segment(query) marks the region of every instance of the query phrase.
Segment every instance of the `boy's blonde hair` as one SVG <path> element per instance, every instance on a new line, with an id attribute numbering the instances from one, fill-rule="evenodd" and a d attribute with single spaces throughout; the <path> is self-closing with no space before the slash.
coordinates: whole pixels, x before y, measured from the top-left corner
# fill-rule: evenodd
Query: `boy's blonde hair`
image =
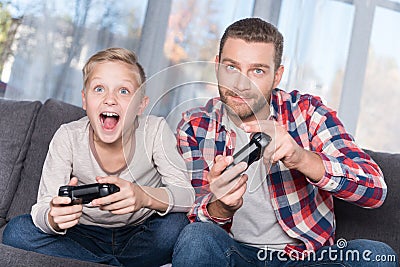
<path id="1" fill-rule="evenodd" d="M 82 70 L 83 74 L 83 83 L 84 87 L 83 90 L 86 90 L 88 80 L 93 69 L 96 64 L 98 63 L 110 61 L 117 61 L 124 62 L 132 66 L 137 66 L 139 72 L 140 80 L 138 80 L 139 87 L 145 82 L 146 78 L 143 68 L 138 61 L 135 53 L 127 49 L 123 48 L 108 48 L 108 49 L 100 51 L 93 55 L 89 59 L 84 66 Z"/>

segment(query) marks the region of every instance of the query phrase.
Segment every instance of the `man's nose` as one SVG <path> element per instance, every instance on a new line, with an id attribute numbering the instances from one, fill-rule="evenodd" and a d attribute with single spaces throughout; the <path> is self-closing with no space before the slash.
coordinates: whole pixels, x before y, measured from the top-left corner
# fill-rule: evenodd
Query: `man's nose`
<path id="1" fill-rule="evenodd" d="M 234 85 L 235 89 L 239 90 L 240 91 L 250 90 L 251 88 L 251 82 L 249 78 L 242 72 L 239 72 L 235 74 L 235 80 Z"/>

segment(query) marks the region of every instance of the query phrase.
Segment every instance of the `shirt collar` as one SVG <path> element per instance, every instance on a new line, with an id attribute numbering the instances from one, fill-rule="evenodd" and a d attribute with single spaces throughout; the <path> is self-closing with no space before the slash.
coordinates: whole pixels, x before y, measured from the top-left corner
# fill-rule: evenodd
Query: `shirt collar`
<path id="1" fill-rule="evenodd" d="M 269 119 L 272 119 L 277 120 L 278 116 L 278 98 L 279 94 L 278 93 L 279 89 L 275 88 L 276 89 L 273 89 L 271 93 L 270 104 L 270 114 Z"/>
<path id="2" fill-rule="evenodd" d="M 228 131 L 231 131 L 232 129 L 231 124 L 234 123 L 230 120 L 228 115 L 227 112 L 226 108 L 224 108 L 224 105 L 221 105 L 221 109 L 220 111 L 222 115 L 221 125 Z"/>

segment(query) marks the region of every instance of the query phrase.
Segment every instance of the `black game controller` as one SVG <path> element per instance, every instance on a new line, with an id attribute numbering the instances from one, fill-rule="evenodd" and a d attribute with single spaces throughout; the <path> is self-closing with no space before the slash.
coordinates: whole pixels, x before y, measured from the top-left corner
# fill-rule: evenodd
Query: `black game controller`
<path id="1" fill-rule="evenodd" d="M 66 197 L 71 197 L 71 203 L 68 205 L 84 204 L 88 204 L 93 200 L 99 198 L 107 196 L 116 192 L 120 191 L 119 187 L 113 184 L 102 184 L 96 183 L 94 184 L 90 184 L 78 186 L 61 186 L 59 189 L 59 196 Z"/>
<path id="2" fill-rule="evenodd" d="M 247 166 L 246 170 L 250 165 L 261 158 L 263 154 L 265 148 L 271 141 L 272 140 L 270 136 L 266 134 L 261 132 L 256 132 L 252 137 L 249 143 L 242 148 L 236 153 L 233 156 L 233 161 L 230 165 L 229 164 L 225 170 L 227 170 L 240 163 L 241 162 L 246 162 Z"/>

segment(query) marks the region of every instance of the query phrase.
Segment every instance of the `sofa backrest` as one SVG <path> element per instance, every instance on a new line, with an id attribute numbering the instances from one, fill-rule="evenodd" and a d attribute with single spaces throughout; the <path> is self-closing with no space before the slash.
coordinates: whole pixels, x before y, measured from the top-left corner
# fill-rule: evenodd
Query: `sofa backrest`
<path id="1" fill-rule="evenodd" d="M 388 193 L 385 201 L 383 205 L 376 209 L 365 209 L 344 201 L 335 198 L 335 209 L 337 230 L 336 233 L 336 239 L 343 238 L 347 240 L 356 239 L 369 239 L 386 242 L 389 245 L 400 255 L 400 233 L 398 226 L 400 219 L 400 211 L 399 207 L 400 201 L 400 154 L 393 154 L 380 152 L 376 152 L 365 150 L 374 160 L 380 167 L 384 174 L 385 180 L 388 187 Z"/>
<path id="2" fill-rule="evenodd" d="M 42 104 L 38 101 L 34 102 L 26 101 L 15 101 L 3 99 L 0 99 L 0 111 L 1 115 L 0 126 L 1 131 L 0 132 L 0 227 L 5 223 L 5 219 L 14 195 L 16 189 L 20 180 L 20 175 L 24 161 L 30 142 L 34 126 L 35 119 L 38 111 Z"/>
<path id="3" fill-rule="evenodd" d="M 49 144 L 54 134 L 61 124 L 80 119 L 81 117 L 85 116 L 85 112 L 82 108 L 53 99 L 49 99 L 43 104 L 38 113 L 28 152 L 27 152 L 25 161 L 24 161 L 19 184 L 11 203 L 11 205 L 7 215 L 7 220 L 21 214 L 30 213 L 32 205 L 36 203 L 38 189 L 43 165 L 48 149 Z"/>

